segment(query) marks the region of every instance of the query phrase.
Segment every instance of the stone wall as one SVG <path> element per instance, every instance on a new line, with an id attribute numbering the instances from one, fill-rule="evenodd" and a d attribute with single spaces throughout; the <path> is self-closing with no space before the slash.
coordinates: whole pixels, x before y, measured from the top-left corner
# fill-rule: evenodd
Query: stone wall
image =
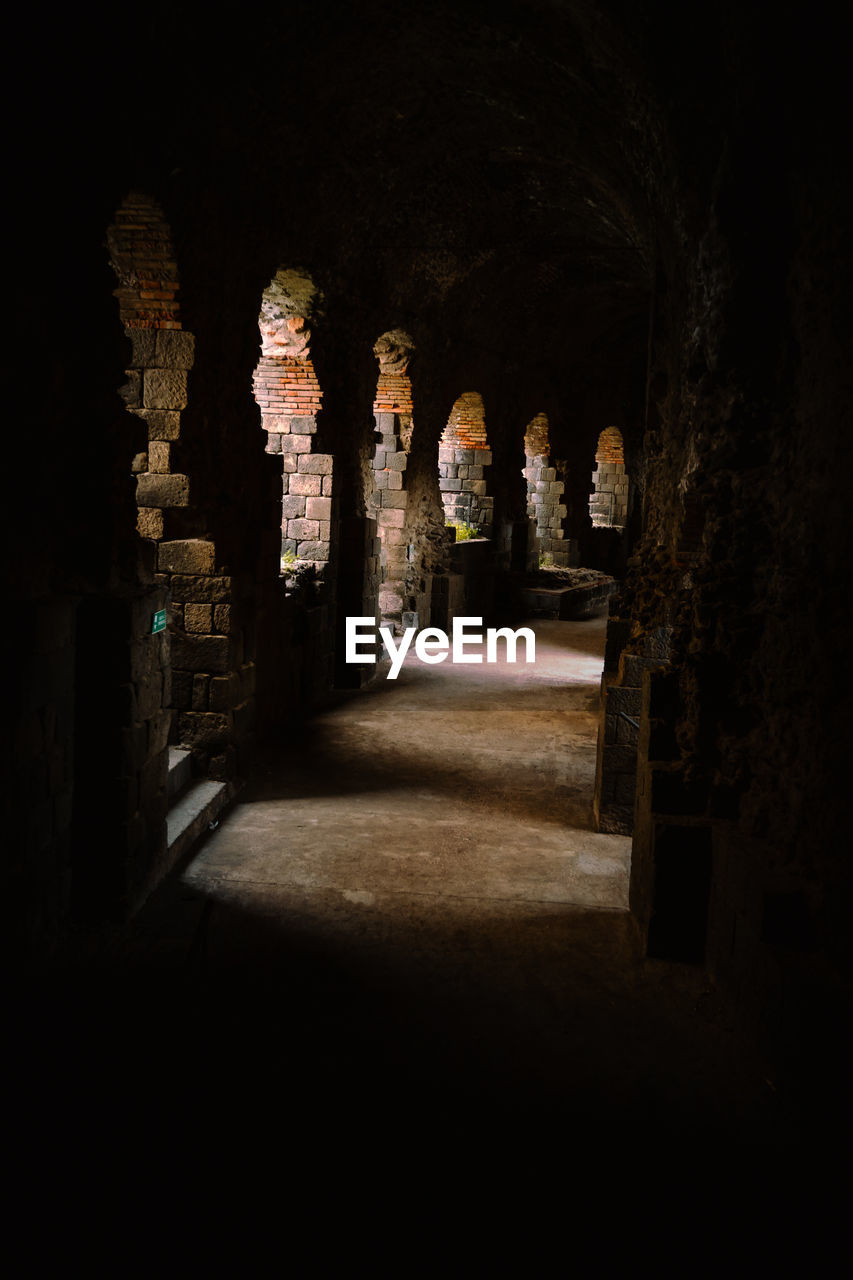
<path id="1" fill-rule="evenodd" d="M 378 393 L 375 407 L 376 445 L 372 461 L 374 486 L 369 514 L 376 520 L 381 548 L 381 585 L 379 591 L 379 609 L 385 624 L 400 629 L 405 607 L 408 539 L 406 519 L 409 496 L 405 484 L 408 455 L 407 448 L 411 440 L 412 426 L 411 412 L 379 410 L 379 404 L 411 405 L 411 387 L 405 388 L 403 397 L 388 393 L 387 380 Z"/>
<path id="2" fill-rule="evenodd" d="M 494 515 L 494 500 L 487 493 L 486 467 L 492 463 L 492 453 L 488 447 L 483 402 L 478 393 L 465 393 L 455 402 L 439 445 L 439 484 L 447 523 L 464 523 L 472 525 L 484 536 L 490 536 Z"/>
<path id="3" fill-rule="evenodd" d="M 550 449 L 547 417 L 541 413 L 529 423 L 525 433 L 525 464 L 524 473 L 527 484 L 528 503 L 527 513 L 535 522 L 540 551 L 553 565 L 566 567 L 571 563 L 570 548 L 564 537 L 563 523 L 567 514 L 567 508 L 563 502 L 564 484 L 557 476 L 556 468 L 550 465 Z"/>
<path id="4" fill-rule="evenodd" d="M 333 461 L 330 455 L 313 452 L 313 439 L 317 430 L 317 415 L 322 407 L 322 395 L 310 358 L 262 357 L 255 374 L 254 393 L 262 415 L 262 423 L 268 437 L 266 447 L 269 453 L 281 455 L 283 471 L 282 500 L 282 554 L 288 552 L 307 564 L 311 564 L 321 577 L 325 572 L 330 558 L 333 491 Z"/>
<path id="5" fill-rule="evenodd" d="M 251 736 L 254 718 L 254 661 L 246 651 L 229 576 L 218 567 L 215 542 L 207 537 L 186 537 L 196 516 L 190 481 L 183 464 L 188 454 L 182 434 L 182 416 L 188 405 L 190 372 L 195 360 L 195 336 L 181 328 L 178 271 L 167 222 L 155 201 L 138 192 L 126 198 L 106 236 L 112 264 L 120 283 L 115 293 L 130 344 L 130 360 L 121 394 L 127 408 L 143 425 L 148 440 L 134 458 L 139 535 L 152 547 L 157 582 L 165 589 L 169 631 L 169 679 L 164 683 L 153 668 L 151 696 L 138 696 L 138 702 L 159 701 L 166 719 L 171 719 L 170 740 L 192 748 L 195 772 L 221 780 L 236 775 L 238 742 Z"/>
<path id="6" fill-rule="evenodd" d="M 600 527 L 624 528 L 628 510 L 628 481 L 625 466 L 621 432 L 616 428 L 611 427 L 604 430 L 600 435 L 596 455 L 596 469 L 593 473 L 593 492 L 590 498 L 590 513 L 593 526 Z"/>

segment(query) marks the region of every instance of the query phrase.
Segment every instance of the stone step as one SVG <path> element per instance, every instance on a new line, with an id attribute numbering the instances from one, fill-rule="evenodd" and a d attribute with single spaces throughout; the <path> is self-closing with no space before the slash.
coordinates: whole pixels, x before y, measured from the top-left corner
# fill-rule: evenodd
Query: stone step
<path id="1" fill-rule="evenodd" d="M 167 788 L 170 807 L 189 786 L 192 780 L 192 758 L 190 749 L 170 746 L 169 751 Z"/>
<path id="2" fill-rule="evenodd" d="M 178 860 L 216 820 L 228 801 L 228 788 L 226 783 L 200 779 L 191 783 L 183 795 L 172 804 L 167 815 L 167 840 L 172 862 Z"/>
<path id="3" fill-rule="evenodd" d="M 168 785 L 167 789 L 170 805 L 186 790 L 192 779 L 192 768 L 191 753 L 189 749 L 174 747 L 169 747 L 168 774 Z"/>

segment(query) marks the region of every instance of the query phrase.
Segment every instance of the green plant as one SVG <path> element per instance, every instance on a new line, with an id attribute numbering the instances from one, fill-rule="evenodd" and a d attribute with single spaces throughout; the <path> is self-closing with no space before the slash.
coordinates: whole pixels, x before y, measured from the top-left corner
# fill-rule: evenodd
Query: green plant
<path id="1" fill-rule="evenodd" d="M 539 552 L 539 568 L 547 568 L 554 567 L 553 554 L 545 552 Z"/>
<path id="2" fill-rule="evenodd" d="M 479 527 L 464 521 L 452 521 L 448 523 L 448 527 L 453 527 L 456 531 L 456 541 L 459 542 L 479 537 Z"/>
<path id="3" fill-rule="evenodd" d="M 286 572 L 292 570 L 297 566 L 298 562 L 295 552 L 288 550 L 281 554 L 281 570 Z"/>

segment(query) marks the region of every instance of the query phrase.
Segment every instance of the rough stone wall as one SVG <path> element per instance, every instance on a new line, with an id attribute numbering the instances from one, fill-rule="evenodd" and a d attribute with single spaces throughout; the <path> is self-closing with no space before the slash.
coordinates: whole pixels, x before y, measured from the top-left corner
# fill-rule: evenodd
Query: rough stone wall
<path id="1" fill-rule="evenodd" d="M 608 427 L 601 433 L 596 452 L 596 469 L 593 474 L 593 492 L 590 498 L 590 513 L 593 525 L 599 527 L 624 528 L 627 519 L 628 505 L 628 481 L 625 466 L 621 432 L 616 427 Z"/>
<path id="2" fill-rule="evenodd" d="M 317 429 L 317 415 L 322 406 L 322 394 L 310 359 L 290 357 L 276 358 L 262 357 L 255 374 L 254 393 L 262 414 L 262 423 L 268 434 L 267 452 L 282 455 L 283 477 L 282 522 L 282 552 L 290 552 L 300 560 L 313 565 L 319 575 L 325 571 L 330 557 L 333 488 L 333 461 L 331 455 L 312 453 L 312 439 Z"/>
<path id="3" fill-rule="evenodd" d="M 395 396 L 381 398 L 378 394 L 375 416 L 377 440 L 373 461 L 374 492 L 372 496 L 371 513 L 376 521 L 381 545 L 381 586 L 378 594 L 381 615 L 394 625 L 402 625 L 402 617 L 405 606 L 405 582 L 408 560 L 406 519 L 409 496 L 405 484 L 407 460 L 407 446 L 411 439 L 412 427 L 411 413 L 401 413 L 378 409 L 379 403 L 398 402 Z M 411 389 L 405 401 L 411 403 Z"/>
<path id="4" fill-rule="evenodd" d="M 186 537 L 193 517 L 190 479 L 183 466 L 187 456 L 182 434 L 182 415 L 188 405 L 189 379 L 195 356 L 195 336 L 181 327 L 178 271 L 168 223 L 155 201 L 137 192 L 124 200 L 106 237 L 112 264 L 120 283 L 115 293 L 132 351 L 121 398 L 147 430 L 147 447 L 134 456 L 139 535 L 153 544 L 158 582 L 167 592 L 170 637 L 168 641 L 168 682 L 153 667 L 148 678 L 160 688 L 136 691 L 140 704 L 156 699 L 167 722 L 173 709 L 170 739 L 192 748 L 196 772 L 223 780 L 234 776 L 237 766 L 236 741 L 254 718 L 254 664 L 244 652 L 228 575 L 218 571 L 216 545 L 211 538 Z M 156 759 L 144 761 L 146 777 L 155 775 L 158 796 L 164 785 L 167 767 L 166 733 L 148 735 L 157 744 Z M 142 811 L 147 805 L 146 788 L 139 787 Z"/>
<path id="5" fill-rule="evenodd" d="M 447 523 L 466 523 L 475 526 L 484 537 L 490 535 L 493 522 L 494 500 L 488 495 L 485 468 L 492 463 L 492 453 L 488 446 L 483 402 L 478 393 L 464 393 L 454 404 L 439 446 L 439 482 Z"/>
<path id="6" fill-rule="evenodd" d="M 556 468 L 550 465 L 550 449 L 547 417 L 541 413 L 529 423 L 525 433 L 525 462 L 524 474 L 527 484 L 528 500 L 527 513 L 535 522 L 540 552 L 546 555 L 555 566 L 568 566 L 570 562 L 570 549 L 564 540 L 563 523 L 568 509 L 560 500 L 564 492 L 564 484 L 558 479 Z"/>
<path id="7" fill-rule="evenodd" d="M 315 704 L 327 694 L 334 680 L 334 584 L 331 572 L 338 509 L 336 500 L 333 455 L 316 450 L 317 416 L 322 411 L 323 395 L 308 352 L 298 355 L 272 356 L 262 355 L 253 378 L 254 397 L 261 411 L 262 425 L 267 434 L 266 451 L 280 459 L 282 468 L 281 496 L 281 553 L 296 557 L 296 568 L 283 567 L 284 579 L 299 589 L 301 607 L 309 607 L 308 625 L 312 639 L 307 692 L 302 700 Z M 299 575 L 307 570 L 312 577 L 304 583 Z"/>
<path id="8" fill-rule="evenodd" d="M 410 535 L 407 528 L 409 495 L 406 483 L 406 472 L 413 431 L 413 399 L 411 382 L 407 372 L 414 345 L 408 334 L 395 330 L 382 335 L 374 346 L 374 352 L 379 362 L 379 373 L 373 409 L 376 435 L 371 465 L 372 490 L 366 507 L 376 523 L 380 548 L 378 595 L 379 610 L 383 622 L 399 633 L 404 627 L 404 613 L 411 614 L 407 597 Z"/>

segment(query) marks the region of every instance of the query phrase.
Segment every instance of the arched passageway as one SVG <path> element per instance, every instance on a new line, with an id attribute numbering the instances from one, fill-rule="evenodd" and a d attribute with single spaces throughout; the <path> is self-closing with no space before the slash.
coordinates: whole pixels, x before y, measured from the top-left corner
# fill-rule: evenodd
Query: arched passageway
<path id="1" fill-rule="evenodd" d="M 455 528 L 463 537 L 490 536 L 492 531 L 494 500 L 488 493 L 488 470 L 493 458 L 488 443 L 483 399 L 477 392 L 466 392 L 461 395 L 454 404 L 439 443 L 439 484 L 447 524 Z"/>
<path id="2" fill-rule="evenodd" d="M 551 461 L 548 417 L 540 412 L 527 426 L 524 439 L 525 453 L 525 477 L 527 482 L 528 500 L 527 514 L 535 520 L 540 564 L 568 567 L 571 559 L 570 543 L 564 538 L 564 522 L 567 512 L 564 500 L 564 485 Z"/>
<path id="3" fill-rule="evenodd" d="M 236 788 L 251 780 L 260 729 L 284 737 L 339 675 L 342 615 L 377 612 L 377 539 L 367 512 L 377 375 L 373 346 L 387 324 L 410 326 L 419 347 L 412 380 L 418 427 L 408 452 L 397 423 L 385 457 L 407 454 L 393 522 L 409 555 L 402 616 L 519 607 L 519 575 L 529 552 L 520 427 L 543 404 L 566 407 L 550 423 L 564 487 L 566 530 L 587 564 L 609 565 L 624 582 L 609 616 L 597 815 L 614 836 L 633 830 L 631 907 L 641 950 L 703 965 L 737 1018 L 820 1085 L 834 1062 L 834 1020 L 850 989 L 847 907 L 852 893 L 844 765 L 850 713 L 839 679 L 849 647 L 850 524 L 844 486 L 850 448 L 849 264 L 845 254 L 846 42 L 796 3 L 765 23 L 757 5 L 625 5 L 596 0 L 499 6 L 414 5 L 396 22 L 387 4 L 311 0 L 223 26 L 171 7 L 166 58 L 162 23 L 127 8 L 112 15 L 113 60 L 79 42 L 69 58 L 64 28 L 22 11 L 40 104 L 13 133 L 16 227 L 8 266 L 15 301 L 8 383 L 23 456 L 5 493 L 12 727 L 7 739 L 4 899 L 21 956 L 50 959 L 73 941 L 75 882 L 103 895 L 96 921 L 123 924 L 170 865 L 166 823 L 169 733 L 207 783 Z M 261 297 L 277 264 L 299 264 L 322 286 L 329 312 L 313 315 L 284 288 L 277 332 L 301 342 L 308 324 L 323 408 L 300 355 L 268 354 L 295 394 L 283 431 L 263 431 L 251 389 Z M 439 441 L 454 396 L 477 387 L 488 409 L 488 439 L 472 435 L 438 464 Z M 631 485 L 606 455 L 591 516 L 587 483 L 594 442 L 605 424 L 618 423 Z M 50 271 L 69 300 L 61 341 L 42 341 Z M 278 572 L 282 538 L 319 587 L 301 600 Z M 103 234 L 118 209 L 115 234 L 124 316 L 117 315 Z M 450 548 L 441 517 L 492 536 Z M 287 75 L 258 74 L 272 50 L 286 50 Z M 472 393 L 456 424 L 481 427 Z M 132 92 L 167 75 L 169 92 Z M 477 701 L 476 690 L 461 688 L 457 710 Z M 138 182 L 150 196 L 121 205 Z"/>
<path id="4" fill-rule="evenodd" d="M 590 499 L 590 516 L 594 527 L 622 529 L 626 523 L 628 508 L 628 478 L 626 473 L 622 434 L 618 427 L 608 427 L 600 433 L 595 455 L 596 467 L 592 477 L 593 489 Z"/>

